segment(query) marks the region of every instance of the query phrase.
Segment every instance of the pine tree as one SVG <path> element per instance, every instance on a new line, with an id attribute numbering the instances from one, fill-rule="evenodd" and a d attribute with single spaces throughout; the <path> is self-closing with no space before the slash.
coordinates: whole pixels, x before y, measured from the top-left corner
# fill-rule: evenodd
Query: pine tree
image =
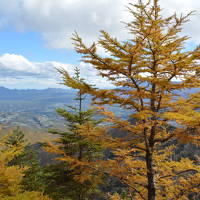
<path id="1" fill-rule="evenodd" d="M 66 78 L 63 84 L 74 89 L 78 89 L 77 95 L 73 100 L 78 103 L 74 106 L 67 106 L 68 109 L 58 108 L 56 112 L 66 120 L 67 127 L 67 131 L 63 131 L 51 130 L 50 132 L 59 136 L 58 140 L 56 140 L 55 144 L 49 144 L 49 147 L 46 148 L 48 152 L 55 153 L 61 156 L 57 156 L 59 161 L 64 162 L 62 165 L 58 164 L 57 166 L 61 173 L 65 172 L 67 180 L 62 187 L 68 188 L 68 193 L 67 195 L 73 199 L 77 199 L 82 200 L 88 198 L 88 196 L 93 195 L 97 192 L 97 187 L 100 182 L 101 178 L 94 173 L 91 168 L 91 163 L 102 156 L 102 150 L 101 145 L 97 142 L 93 142 L 78 133 L 79 126 L 86 123 L 93 127 L 96 127 L 100 121 L 94 119 L 95 109 L 83 109 L 85 97 L 87 96 L 82 93 L 82 90 L 77 87 L 77 83 L 79 85 L 85 84 L 84 80 L 80 76 L 80 71 L 76 66 L 75 71 L 75 77 L 67 79 L 68 74 L 63 70 L 59 68 L 59 72 Z"/>
<path id="2" fill-rule="evenodd" d="M 190 142 L 199 145 L 200 134 L 199 133 L 199 93 L 182 97 L 179 92 L 185 89 L 199 88 L 200 81 L 198 61 L 200 57 L 200 45 L 193 50 L 189 51 L 184 50 L 184 45 L 188 38 L 187 36 L 180 36 L 183 24 L 188 21 L 188 18 L 192 13 L 178 17 L 177 14 L 167 17 L 162 17 L 160 7 L 157 0 L 149 1 L 146 4 L 139 0 L 137 4 L 130 4 L 129 11 L 133 17 L 133 21 L 126 23 L 131 39 L 121 42 L 110 36 L 106 31 L 101 31 L 101 35 L 97 43 L 94 43 L 88 48 L 77 33 L 73 34 L 73 39 L 77 53 L 83 54 L 82 61 L 90 64 L 97 70 L 100 75 L 113 83 L 115 87 L 114 89 L 99 89 L 71 80 L 76 87 L 81 89 L 83 93 L 90 93 L 94 97 L 92 102 L 101 105 L 110 104 L 108 105 L 119 104 L 123 109 L 131 110 L 130 119 L 135 119 L 134 125 L 129 121 L 118 118 L 113 113 L 101 108 L 103 114 L 109 123 L 112 123 L 115 128 L 126 130 L 124 137 L 112 137 L 105 131 L 101 130 L 97 131 L 86 124 L 80 126 L 79 133 L 83 136 L 101 142 L 107 148 L 111 149 L 115 155 L 113 159 L 99 161 L 104 172 L 118 178 L 121 182 L 127 186 L 129 195 L 129 199 L 146 199 L 150 200 L 161 199 L 168 199 L 172 200 L 179 199 L 191 199 L 191 194 L 193 199 L 198 195 L 200 182 L 200 170 L 198 158 L 195 162 L 186 158 L 176 161 L 172 159 L 174 148 L 173 141 Z M 103 57 L 97 53 L 97 45 L 101 46 L 111 56 Z M 69 82 L 70 79 L 67 73 L 62 73 L 66 75 L 64 78 Z M 119 195 L 115 195 L 112 199 L 119 199 Z M 170 128 L 172 121 L 175 128 Z"/>

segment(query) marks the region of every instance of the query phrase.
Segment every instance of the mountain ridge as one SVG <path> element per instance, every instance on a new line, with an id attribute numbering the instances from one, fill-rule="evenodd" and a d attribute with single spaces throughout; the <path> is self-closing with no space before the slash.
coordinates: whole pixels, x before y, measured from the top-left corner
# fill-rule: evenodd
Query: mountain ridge
<path id="1" fill-rule="evenodd" d="M 11 89 L 4 87 L 0 86 L 0 123 L 5 124 L 9 126 L 24 126 L 40 128 L 51 128 L 55 126 L 63 126 L 65 123 L 62 117 L 58 116 L 55 110 L 60 107 L 66 108 L 66 105 L 72 106 L 76 106 L 76 101 L 74 101 L 75 96 L 77 91 L 73 89 L 68 88 L 62 89 L 64 88 L 57 88 L 35 89 Z M 111 110 L 123 118 L 127 118 L 128 114 L 118 107 L 111 107 Z M 191 93 L 195 92 L 200 89 L 194 88 L 192 90 L 188 90 L 178 91 L 177 93 L 184 97 Z M 83 108 L 88 108 L 91 102 L 91 98 L 89 94 L 84 102 Z"/>

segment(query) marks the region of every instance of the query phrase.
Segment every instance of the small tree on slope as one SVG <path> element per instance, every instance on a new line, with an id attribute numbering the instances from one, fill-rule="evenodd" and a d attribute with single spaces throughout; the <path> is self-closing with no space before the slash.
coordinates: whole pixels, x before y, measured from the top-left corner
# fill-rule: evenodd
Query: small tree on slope
<path id="1" fill-rule="evenodd" d="M 31 191 L 25 191 L 23 190 L 22 181 L 24 175 L 27 168 L 24 166 L 22 167 L 18 165 L 10 165 L 10 162 L 22 153 L 24 148 L 23 138 L 23 134 L 20 133 L 19 129 L 18 129 L 11 135 L 0 139 L 0 199 L 3 200 L 30 200 L 28 199 L 37 200 L 49 200 L 51 199 L 46 196 L 44 196 L 41 192 Z"/>
<path id="2" fill-rule="evenodd" d="M 83 103 L 86 97 L 78 87 L 78 85 L 85 84 L 84 80 L 80 76 L 80 70 L 77 68 L 75 68 L 75 77 L 67 79 L 67 75 L 62 69 L 58 71 L 66 78 L 64 84 L 69 87 L 73 89 L 78 89 L 77 95 L 74 100 L 78 104 L 74 106 L 68 106 L 68 109 L 58 108 L 57 113 L 65 119 L 68 126 L 68 130 L 64 131 L 50 130 L 51 133 L 59 135 L 59 139 L 53 144 L 51 144 L 46 148 L 49 152 L 59 154 L 57 160 L 64 162 L 62 166 L 66 166 L 66 176 L 72 177 L 72 181 L 70 183 L 70 178 L 68 178 L 68 182 L 65 183 L 66 186 L 69 185 L 69 189 L 71 193 L 69 196 L 73 199 L 83 200 L 87 199 L 91 195 L 97 195 L 97 187 L 101 180 L 101 176 L 97 176 L 96 171 L 93 170 L 92 165 L 96 163 L 96 159 L 102 157 L 102 148 L 99 142 L 93 142 L 85 137 L 79 134 L 78 130 L 80 125 L 82 125 L 86 123 L 95 128 L 100 121 L 94 120 L 95 109 L 85 109 Z"/>

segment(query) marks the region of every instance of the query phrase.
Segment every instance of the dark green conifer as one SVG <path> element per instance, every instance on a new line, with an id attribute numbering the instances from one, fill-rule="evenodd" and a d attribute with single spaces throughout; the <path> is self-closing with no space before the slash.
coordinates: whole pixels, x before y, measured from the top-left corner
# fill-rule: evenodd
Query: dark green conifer
<path id="1" fill-rule="evenodd" d="M 54 184 L 58 184 L 55 192 L 55 189 L 53 194 L 56 199 L 59 199 L 59 192 L 64 192 L 64 195 L 69 197 L 70 199 L 79 200 L 94 198 L 97 194 L 99 181 L 101 178 L 93 171 L 89 169 L 88 163 L 93 162 L 102 156 L 102 149 L 101 145 L 95 142 L 91 141 L 79 133 L 79 126 L 88 123 L 95 128 L 100 122 L 100 120 L 95 120 L 94 117 L 95 113 L 95 109 L 91 109 L 84 105 L 84 101 L 87 97 L 83 93 L 82 89 L 79 89 L 79 85 L 86 84 L 83 78 L 80 77 L 80 70 L 76 66 L 75 71 L 75 75 L 71 78 L 63 69 L 59 70 L 63 77 L 64 82 L 63 84 L 73 89 L 76 89 L 77 91 L 74 101 L 76 102 L 73 106 L 69 105 L 65 108 L 59 108 L 56 110 L 58 114 L 64 118 L 68 127 L 67 130 L 62 131 L 56 130 L 50 130 L 50 134 L 51 133 L 58 135 L 58 141 L 46 148 L 49 152 L 58 154 L 58 161 L 64 164 L 58 164 L 53 167 L 57 170 L 56 175 L 59 180 L 63 180 L 58 182 L 55 180 Z M 69 79 L 65 78 L 69 76 Z M 76 85 L 72 84 L 76 82 Z"/>

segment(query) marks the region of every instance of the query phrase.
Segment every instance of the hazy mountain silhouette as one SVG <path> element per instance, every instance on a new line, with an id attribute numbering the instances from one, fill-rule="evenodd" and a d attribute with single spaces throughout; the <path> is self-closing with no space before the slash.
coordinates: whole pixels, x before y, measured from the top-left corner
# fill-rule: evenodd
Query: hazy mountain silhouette
<path id="1" fill-rule="evenodd" d="M 30 127 L 35 126 L 42 128 L 46 127 L 51 127 L 57 124 L 63 124 L 64 120 L 56 114 L 55 109 L 59 107 L 64 107 L 67 105 L 76 106 L 76 101 L 74 99 L 76 95 L 76 90 L 69 89 L 53 88 L 44 89 L 40 90 L 36 89 L 9 89 L 4 87 L 0 87 L 0 123 L 9 125 L 30 126 Z M 127 111 L 124 112 L 121 108 L 117 107 L 112 107 L 111 110 L 115 112 L 115 114 L 119 115 L 124 118 L 128 117 Z M 195 92 L 199 89 L 193 88 L 195 89 L 189 90 L 178 91 L 177 93 L 184 97 L 191 93 Z M 84 102 L 84 107 L 88 107 L 90 104 L 90 98 L 89 94 Z"/>

